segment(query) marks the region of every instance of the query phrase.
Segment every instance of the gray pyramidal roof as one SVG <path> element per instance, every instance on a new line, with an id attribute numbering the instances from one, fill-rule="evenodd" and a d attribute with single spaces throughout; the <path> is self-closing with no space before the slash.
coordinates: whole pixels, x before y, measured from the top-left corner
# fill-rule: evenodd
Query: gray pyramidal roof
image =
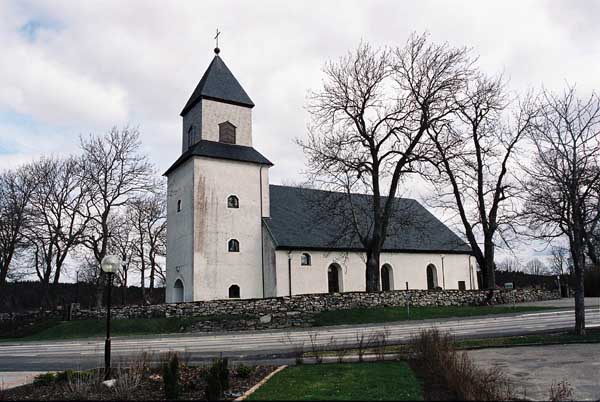
<path id="1" fill-rule="evenodd" d="M 233 160 L 271 166 L 273 165 L 270 161 L 259 152 L 252 147 L 233 144 L 228 144 L 212 141 L 204 140 L 200 140 L 180 156 L 176 161 L 164 174 L 166 176 L 182 164 L 189 158 L 193 156 L 197 156 L 220 159 Z"/>
<path id="2" fill-rule="evenodd" d="M 202 99 L 208 99 L 217 100 L 229 103 L 252 108 L 254 104 L 237 80 L 219 56 L 215 56 L 180 114 L 182 116 L 186 114 L 190 109 Z"/>
<path id="3" fill-rule="evenodd" d="M 270 218 L 264 218 L 263 222 L 273 239 L 277 249 L 360 251 L 364 250 L 354 228 L 348 195 L 343 193 L 274 185 L 270 185 Z M 395 198 L 394 211 L 388 230 L 388 234 L 383 247 L 384 251 L 407 252 L 435 252 L 453 254 L 469 254 L 471 249 L 465 242 L 415 200 L 403 198 Z M 352 198 L 352 207 L 363 233 L 370 227 L 369 212 L 373 196 L 354 194 Z"/>

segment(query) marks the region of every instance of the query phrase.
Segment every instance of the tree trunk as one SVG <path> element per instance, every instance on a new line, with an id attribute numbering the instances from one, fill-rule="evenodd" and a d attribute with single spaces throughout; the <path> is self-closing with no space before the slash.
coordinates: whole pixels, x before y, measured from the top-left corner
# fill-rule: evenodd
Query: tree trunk
<path id="1" fill-rule="evenodd" d="M 496 289 L 495 276 L 494 251 L 494 245 L 492 239 L 486 239 L 484 246 L 484 265 L 482 268 L 484 281 L 484 285 L 486 289 Z"/>
<path id="2" fill-rule="evenodd" d="M 0 286 L 4 285 L 6 283 L 6 279 L 8 271 L 8 264 L 4 264 L 0 265 Z"/>
<path id="3" fill-rule="evenodd" d="M 370 252 L 367 256 L 366 271 L 366 292 L 376 292 L 380 290 L 379 281 L 379 266 L 380 254 L 379 250 L 375 250 Z"/>
<path id="4" fill-rule="evenodd" d="M 575 295 L 574 299 L 575 305 L 575 333 L 578 335 L 585 335 L 585 314 L 584 291 L 584 282 L 585 256 L 583 250 L 579 249 L 579 251 L 577 245 L 572 252 L 573 253 L 575 284 Z"/>

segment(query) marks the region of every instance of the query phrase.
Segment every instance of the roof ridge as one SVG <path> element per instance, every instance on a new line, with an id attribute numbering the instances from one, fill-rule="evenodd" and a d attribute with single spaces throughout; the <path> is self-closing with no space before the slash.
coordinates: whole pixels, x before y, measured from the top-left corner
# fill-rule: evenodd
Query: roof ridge
<path id="1" fill-rule="evenodd" d="M 269 185 L 272 186 L 282 187 L 295 189 L 312 191 L 316 191 L 334 194 L 346 194 L 345 192 L 339 191 L 330 190 L 318 189 L 308 187 L 294 186 L 290 185 L 272 184 Z M 413 201 L 421 204 L 417 200 L 411 197 L 399 197 L 395 196 L 394 199 Z M 374 196 L 372 194 L 360 193 L 350 193 L 353 195 L 370 197 Z M 389 196 L 383 196 L 381 197 L 387 199 Z"/>

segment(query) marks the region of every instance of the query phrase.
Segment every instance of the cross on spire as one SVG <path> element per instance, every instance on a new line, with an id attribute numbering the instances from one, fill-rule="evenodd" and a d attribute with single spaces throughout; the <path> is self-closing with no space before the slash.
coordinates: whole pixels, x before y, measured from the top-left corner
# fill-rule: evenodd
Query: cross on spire
<path id="1" fill-rule="evenodd" d="M 215 54 L 217 54 L 218 55 L 220 51 L 218 44 L 218 38 L 221 33 L 217 27 L 216 32 L 216 34 L 214 38 L 216 41 L 216 46 L 214 50 Z"/>

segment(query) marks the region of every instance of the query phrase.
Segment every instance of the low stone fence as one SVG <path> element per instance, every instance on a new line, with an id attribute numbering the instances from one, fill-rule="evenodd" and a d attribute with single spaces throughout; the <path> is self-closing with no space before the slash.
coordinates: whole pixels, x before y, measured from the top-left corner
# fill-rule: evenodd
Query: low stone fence
<path id="1" fill-rule="evenodd" d="M 372 293 L 360 292 L 353 292 L 334 294 L 314 294 L 262 299 L 235 299 L 142 306 L 128 306 L 112 309 L 111 314 L 114 319 L 170 317 L 202 317 L 194 324 L 193 331 L 217 331 L 299 327 L 313 326 L 315 315 L 320 312 L 366 307 L 404 307 L 408 302 L 412 306 L 474 306 L 503 304 L 554 299 L 560 298 L 559 292 L 529 288 L 511 290 L 496 290 L 492 292 L 485 290 L 404 290 Z M 9 313 L 0 314 L 0 322 L 9 320 L 32 321 L 40 319 L 65 319 L 65 311 L 52 310 L 13 314 Z M 105 317 L 106 309 L 72 310 L 69 315 L 71 320 L 92 319 L 100 319 Z"/>

